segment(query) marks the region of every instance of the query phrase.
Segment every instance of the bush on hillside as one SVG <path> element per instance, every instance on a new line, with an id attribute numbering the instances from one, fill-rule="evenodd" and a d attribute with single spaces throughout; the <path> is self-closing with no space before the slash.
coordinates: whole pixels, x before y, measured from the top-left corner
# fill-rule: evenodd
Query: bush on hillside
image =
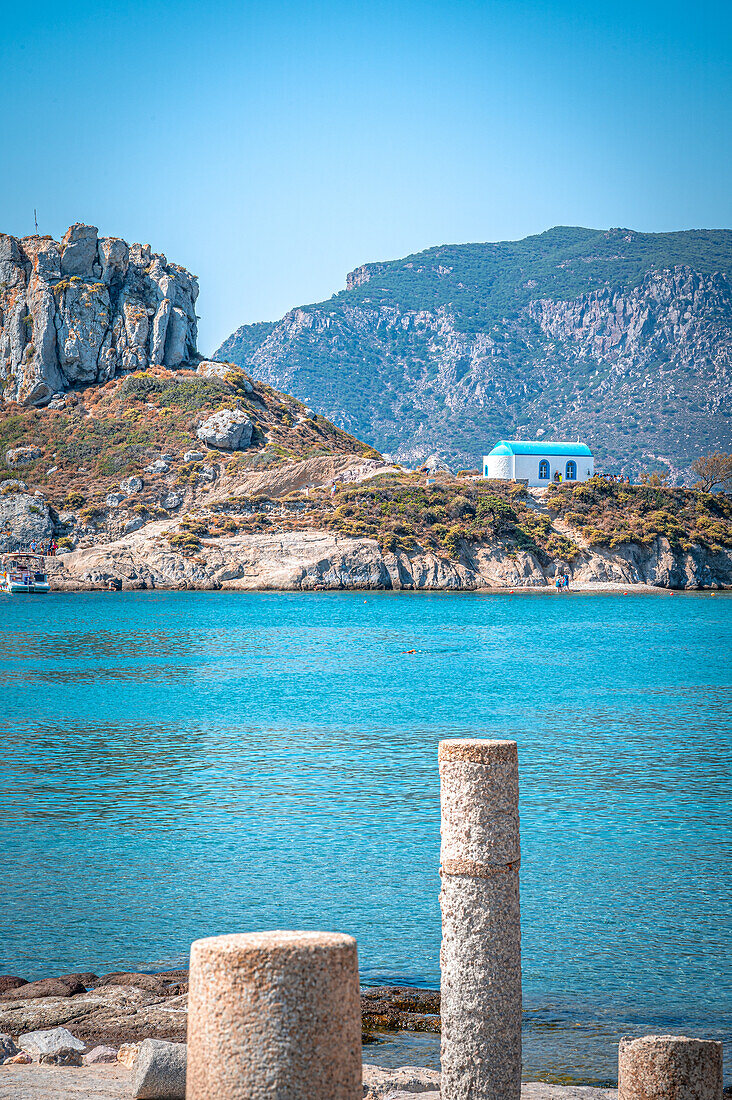
<path id="1" fill-rule="evenodd" d="M 657 537 L 665 537 L 675 550 L 689 550 L 693 543 L 712 550 L 732 546 L 732 498 L 722 493 L 714 494 L 668 486 L 659 478 L 649 477 L 645 484 L 637 486 L 608 482 L 598 476 L 580 484 L 554 487 L 547 501 L 549 509 L 579 531 L 590 546 L 605 546 L 612 548 L 631 542 L 651 545 Z"/>

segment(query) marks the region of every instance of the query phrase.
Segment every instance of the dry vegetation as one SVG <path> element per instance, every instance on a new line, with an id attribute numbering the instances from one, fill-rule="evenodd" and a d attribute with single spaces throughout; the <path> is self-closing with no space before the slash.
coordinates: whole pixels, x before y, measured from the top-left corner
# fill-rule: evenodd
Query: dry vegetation
<path id="1" fill-rule="evenodd" d="M 612 548 L 631 542 L 650 546 L 658 535 L 667 538 L 674 550 L 688 550 L 693 543 L 712 550 L 732 546 L 732 500 L 725 495 L 653 485 L 635 486 L 612 484 L 597 478 L 580 485 L 555 487 L 548 500 L 550 516 L 532 509 L 527 489 L 507 482 L 444 480 L 426 487 L 423 475 L 383 474 L 356 485 L 292 493 L 283 498 L 233 496 L 212 506 L 204 515 L 184 518 L 168 540 L 179 550 L 196 553 L 207 539 L 271 530 L 330 530 L 344 537 L 376 539 L 383 550 L 429 550 L 454 559 L 473 543 L 494 544 L 510 556 L 521 550 L 533 552 L 543 565 L 555 559 L 570 563 L 581 549 L 552 526 L 552 518 L 561 517 L 588 545 Z"/>
<path id="2" fill-rule="evenodd" d="M 446 478 L 426 487 L 423 476 L 405 473 L 379 475 L 357 485 L 337 485 L 334 492 L 329 489 L 312 490 L 309 495 L 297 492 L 276 500 L 265 497 L 234 497 L 213 506 L 209 515 L 195 519 L 184 519 L 170 541 L 176 548 L 196 553 L 204 540 L 228 534 L 269 530 L 330 530 L 344 537 L 376 539 L 383 550 L 431 550 L 448 557 L 457 557 L 465 543 L 492 542 L 501 545 L 510 556 L 520 549 L 533 551 L 544 564 L 556 556 L 568 561 L 576 552 L 576 547 L 552 528 L 549 518 L 538 514 L 527 505 L 528 493 L 523 487 L 501 482 L 472 482 Z"/>
<path id="3" fill-rule="evenodd" d="M 723 493 L 710 494 L 705 492 L 672 487 L 650 481 L 643 485 L 631 485 L 609 482 L 597 477 L 576 486 L 563 485 L 553 488 L 547 502 L 550 511 L 578 530 L 589 546 L 603 546 L 611 549 L 626 543 L 649 545 L 659 536 L 666 537 L 674 550 L 687 551 L 695 544 L 715 551 L 732 545 L 732 497 Z"/>
<path id="4" fill-rule="evenodd" d="M 189 370 L 172 372 L 157 368 L 68 392 L 64 410 L 6 407 L 0 416 L 0 480 L 19 477 L 41 489 L 56 509 L 98 506 L 106 494 L 118 488 L 120 479 L 143 471 L 145 467 L 162 454 L 171 453 L 177 461 L 175 468 L 177 485 L 187 485 L 207 462 L 225 462 L 228 473 L 265 469 L 295 458 L 348 453 L 372 457 L 377 453 L 320 416 L 306 417 L 302 403 L 261 383 L 254 383 L 240 370 L 231 370 L 224 379 L 202 377 Z M 182 457 L 187 450 L 208 450 L 196 437 L 196 430 L 204 418 L 217 410 L 238 405 L 245 411 L 256 425 L 251 445 L 246 451 L 229 454 L 210 451 L 202 462 L 183 464 Z M 4 459 L 7 449 L 30 444 L 42 448 L 41 458 L 19 469 L 9 467 Z M 145 490 L 140 500 L 153 499 L 159 479 L 145 473 Z"/>

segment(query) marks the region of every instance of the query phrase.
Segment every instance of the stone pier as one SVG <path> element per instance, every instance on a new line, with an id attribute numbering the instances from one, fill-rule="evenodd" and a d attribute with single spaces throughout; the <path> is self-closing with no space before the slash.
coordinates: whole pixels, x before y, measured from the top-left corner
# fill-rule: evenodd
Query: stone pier
<path id="1" fill-rule="evenodd" d="M 636 1039 L 622 1038 L 619 1045 L 618 1074 L 618 1100 L 723 1100 L 723 1051 L 721 1042 L 677 1036 L 651 1036 Z"/>
<path id="2" fill-rule="evenodd" d="M 472 740 L 441 741 L 438 755 L 441 785 L 441 902 L 443 931 L 441 952 L 442 1100 L 521 1100 L 521 965 L 520 954 L 518 770 L 517 744 L 512 741 Z"/>
<path id="3" fill-rule="evenodd" d="M 347 935 L 301 931 L 276 931 L 205 938 L 191 944 L 186 1100 L 360 1100 L 362 1093 L 360 1000 L 356 941 Z"/>

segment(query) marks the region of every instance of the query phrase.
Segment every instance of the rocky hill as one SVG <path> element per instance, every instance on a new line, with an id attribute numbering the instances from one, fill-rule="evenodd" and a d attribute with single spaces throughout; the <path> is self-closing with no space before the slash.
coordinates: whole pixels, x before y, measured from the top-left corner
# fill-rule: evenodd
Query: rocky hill
<path id="1" fill-rule="evenodd" d="M 582 584 L 649 584 L 666 587 L 732 586 L 732 498 L 651 483 L 626 487 L 600 480 L 546 491 L 441 474 L 429 481 L 396 465 L 301 402 L 226 361 L 201 361 L 195 350 L 195 279 L 142 246 L 96 236 L 96 230 L 76 225 L 59 246 L 49 238 L 3 239 L 5 252 L 2 325 L 6 388 L 0 411 L 0 553 L 57 543 L 59 554 L 47 559 L 54 589 L 122 588 L 421 588 L 546 587 L 560 571 Z"/>
<path id="2" fill-rule="evenodd" d="M 560 571 L 569 573 L 577 585 L 647 584 L 669 588 L 732 587 L 732 497 L 652 484 L 626 486 L 600 480 L 532 492 L 519 485 L 438 475 L 434 481 L 386 464 L 380 455 L 296 401 L 226 363 L 201 362 L 196 371 L 153 368 L 77 389 L 43 409 L 9 404 L 0 415 L 0 553 L 58 542 L 59 556 L 47 558 L 54 589 L 133 588 L 251 588 L 318 589 L 363 588 L 465 589 L 548 586 Z"/>
<path id="3" fill-rule="evenodd" d="M 473 467 L 498 438 L 582 438 L 594 449 L 599 469 L 637 474 L 646 469 L 667 469 L 674 480 L 688 480 L 688 465 L 699 453 L 732 449 L 730 386 L 732 370 L 732 231 L 693 231 L 663 234 L 560 228 L 521 241 L 438 247 L 397 261 L 364 265 L 347 276 L 347 288 L 325 302 L 292 310 L 278 323 L 242 326 L 217 352 L 275 387 L 292 392 L 348 430 L 408 463 L 415 463 L 434 453 L 456 466 Z"/>
<path id="4" fill-rule="evenodd" d="M 0 552 L 26 548 L 31 541 L 60 540 L 61 550 L 104 545 L 149 523 L 184 516 L 240 483 L 265 483 L 274 470 L 292 489 L 309 484 L 306 476 L 299 481 L 293 470 L 309 463 L 322 473 L 377 464 L 380 455 L 293 400 L 252 379 L 230 364 L 202 361 L 195 370 L 154 367 L 101 383 L 79 387 L 41 408 L 8 403 L 0 412 Z"/>
<path id="5" fill-rule="evenodd" d="M 107 381 L 120 373 L 143 369 L 153 363 L 172 368 L 197 362 L 195 304 L 198 294 L 198 281 L 185 269 L 152 252 L 149 245 L 129 244 L 117 237 L 99 237 L 96 227 L 75 223 L 58 243 L 49 236 L 32 236 L 20 239 L 0 233 L 0 387 L 4 401 L 43 406 L 75 384 Z"/>

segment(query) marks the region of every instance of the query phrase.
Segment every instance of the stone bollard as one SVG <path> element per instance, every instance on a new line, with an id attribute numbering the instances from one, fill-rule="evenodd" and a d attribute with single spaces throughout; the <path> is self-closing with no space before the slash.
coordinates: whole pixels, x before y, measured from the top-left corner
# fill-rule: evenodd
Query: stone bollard
<path id="1" fill-rule="evenodd" d="M 349 936 L 324 932 L 272 931 L 214 937 L 194 941 L 191 950 L 188 1032 L 187 1100 L 362 1100 L 360 1001 L 356 941 Z"/>
<path id="2" fill-rule="evenodd" d="M 472 740 L 440 741 L 438 756 L 441 784 L 441 873 L 442 945 L 441 950 L 442 1100 L 521 1100 L 521 1021 L 522 1009 L 520 949 L 518 771 L 517 744 L 512 741 Z"/>
<path id="3" fill-rule="evenodd" d="M 618 1100 L 723 1100 L 723 1050 L 721 1042 L 689 1038 L 682 1036 L 651 1036 L 634 1039 L 625 1037 L 620 1040 L 618 1063 Z"/>

